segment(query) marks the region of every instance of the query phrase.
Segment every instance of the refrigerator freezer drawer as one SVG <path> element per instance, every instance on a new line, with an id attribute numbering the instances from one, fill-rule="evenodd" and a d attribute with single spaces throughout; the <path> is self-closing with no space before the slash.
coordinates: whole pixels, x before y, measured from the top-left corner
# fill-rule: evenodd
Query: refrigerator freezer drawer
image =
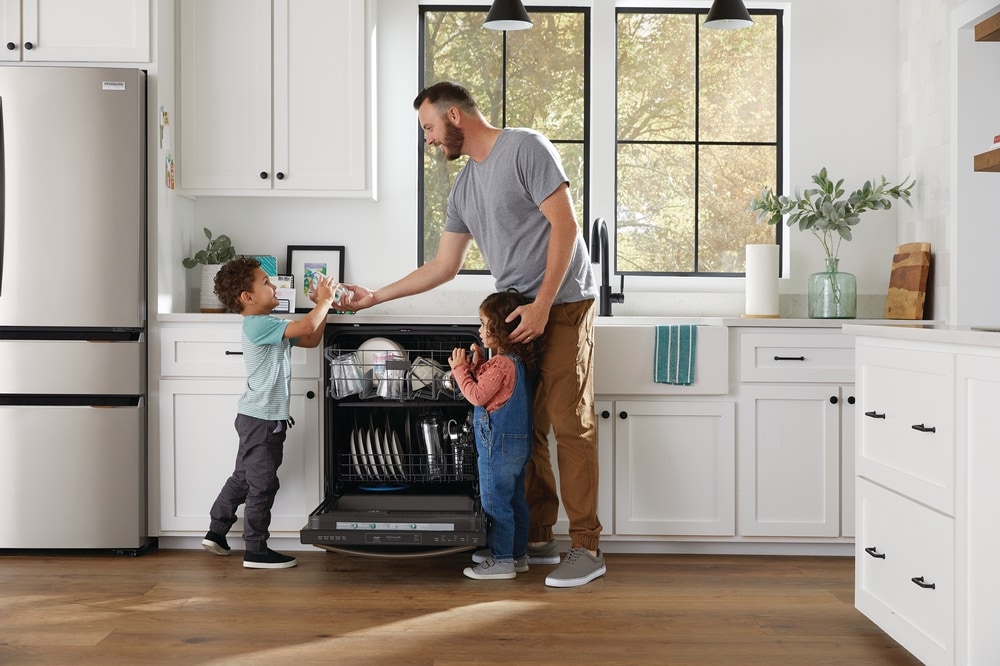
<path id="1" fill-rule="evenodd" d="M 53 340 L 14 340 L 0 339 L 0 394 L 141 394 L 145 392 L 145 342 L 100 342 Z"/>
<path id="2" fill-rule="evenodd" d="M 0 548 L 137 548 L 144 545 L 146 533 L 145 470 L 145 405 L 142 401 L 138 407 L 104 408 L 80 407 L 0 407 L 0 505 L 7 508 L 0 513 Z"/>

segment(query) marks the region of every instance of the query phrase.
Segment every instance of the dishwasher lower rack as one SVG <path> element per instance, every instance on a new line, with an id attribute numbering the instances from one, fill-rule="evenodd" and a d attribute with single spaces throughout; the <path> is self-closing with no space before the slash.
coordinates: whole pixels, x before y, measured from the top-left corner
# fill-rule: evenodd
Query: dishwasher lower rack
<path id="1" fill-rule="evenodd" d="M 486 518 L 478 498 L 460 493 L 410 493 L 404 490 L 394 492 L 349 494 L 327 500 L 310 515 L 308 523 L 300 532 L 300 542 L 321 547 L 359 547 L 361 554 L 370 549 L 372 554 L 388 551 L 405 552 L 419 550 L 479 548 L 486 545 Z"/>

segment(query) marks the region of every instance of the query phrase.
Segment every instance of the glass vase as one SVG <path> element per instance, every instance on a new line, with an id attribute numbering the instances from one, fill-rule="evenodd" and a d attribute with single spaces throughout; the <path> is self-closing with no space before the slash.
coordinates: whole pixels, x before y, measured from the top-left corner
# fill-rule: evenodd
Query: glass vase
<path id="1" fill-rule="evenodd" d="M 846 319 L 855 318 L 857 298 L 856 285 L 856 277 L 852 274 L 838 271 L 839 258 L 826 258 L 826 271 L 811 274 L 808 280 L 808 318 L 823 318 Z"/>

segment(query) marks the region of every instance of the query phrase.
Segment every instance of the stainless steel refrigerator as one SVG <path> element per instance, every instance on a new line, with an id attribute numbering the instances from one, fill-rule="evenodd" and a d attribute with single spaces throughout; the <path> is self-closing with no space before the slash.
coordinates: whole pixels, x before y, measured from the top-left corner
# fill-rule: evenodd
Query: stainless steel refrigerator
<path id="1" fill-rule="evenodd" d="M 105 548 L 137 551 L 148 544 L 146 521 L 146 73 L 132 69 L 0 66 L 0 527 L 0 549 Z"/>

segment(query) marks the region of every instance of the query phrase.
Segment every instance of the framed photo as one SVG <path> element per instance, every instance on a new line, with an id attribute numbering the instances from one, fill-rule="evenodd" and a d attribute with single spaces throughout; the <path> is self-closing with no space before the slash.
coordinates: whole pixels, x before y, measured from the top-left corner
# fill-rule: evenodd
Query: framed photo
<path id="1" fill-rule="evenodd" d="M 294 312 L 299 313 L 309 312 L 315 305 L 309 298 L 308 292 L 312 276 L 316 273 L 334 277 L 337 282 L 342 282 L 344 278 L 344 246 L 312 246 L 294 245 L 287 247 L 287 254 L 286 273 L 292 276 L 295 289 Z"/>

